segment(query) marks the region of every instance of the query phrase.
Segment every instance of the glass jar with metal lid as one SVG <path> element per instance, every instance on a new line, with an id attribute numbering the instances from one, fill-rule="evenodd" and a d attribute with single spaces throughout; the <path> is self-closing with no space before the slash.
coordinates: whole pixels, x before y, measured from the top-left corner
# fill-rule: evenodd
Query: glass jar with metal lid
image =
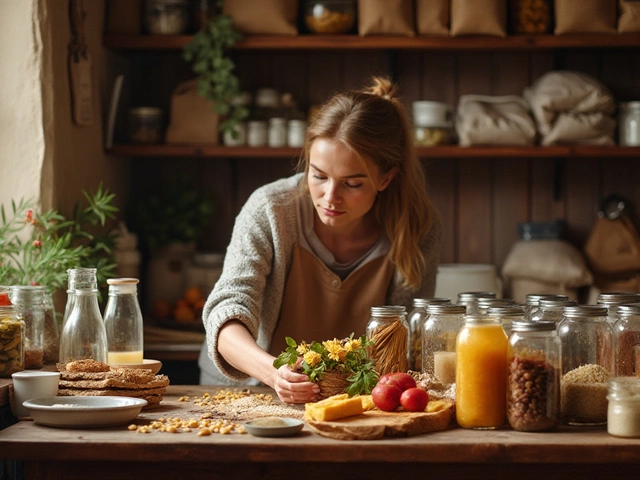
<path id="1" fill-rule="evenodd" d="M 604 292 L 598 294 L 597 300 L 597 304 L 607 307 L 607 319 L 611 325 L 614 325 L 618 319 L 617 314 L 617 307 L 620 305 L 635 303 L 640 302 L 640 294 L 633 292 Z"/>
<path id="2" fill-rule="evenodd" d="M 7 377 L 18 371 L 24 370 L 24 322 L 18 318 L 14 308 L 10 305 L 0 305 L 0 377 Z"/>
<path id="3" fill-rule="evenodd" d="M 406 308 L 402 306 L 373 306 L 371 310 L 371 316 L 366 328 L 367 340 L 374 343 L 368 348 L 368 356 L 374 363 L 375 370 L 382 376 L 388 373 L 399 372 L 407 372 L 409 368 L 409 328 L 406 318 Z"/>
<path id="4" fill-rule="evenodd" d="M 568 296 L 564 295 L 554 294 L 527 294 L 525 302 L 525 319 L 530 320 L 539 306 L 540 300 L 545 299 L 568 300 Z"/>
<path id="5" fill-rule="evenodd" d="M 563 318 L 564 308 L 571 306 L 576 306 L 577 302 L 573 300 L 569 300 L 567 296 L 564 300 L 560 298 L 556 299 L 550 297 L 546 297 L 539 300 L 537 308 L 534 310 L 532 316 L 528 319 L 533 322 L 544 321 L 553 321 L 557 326 Z M 525 315 L 525 320 L 527 319 Z"/>
<path id="6" fill-rule="evenodd" d="M 489 307 L 487 311 L 488 315 L 496 317 L 502 325 L 507 336 L 511 335 L 512 323 L 518 321 L 524 321 L 524 308 L 514 303 L 515 304 L 495 307 Z"/>
<path id="7" fill-rule="evenodd" d="M 513 322 L 511 334 L 509 338 L 508 361 L 507 416 L 509 423 L 513 429 L 521 431 L 542 431 L 554 429 L 558 425 L 560 410 L 560 384 L 561 344 L 556 332 L 555 322 L 532 322 L 521 320 Z"/>
<path id="8" fill-rule="evenodd" d="M 410 347 L 410 368 L 415 371 L 422 371 L 422 329 L 427 315 L 427 307 L 430 305 L 435 305 L 450 304 L 450 299 L 446 298 L 415 298 L 412 303 L 413 308 L 409 315 Z"/>
<path id="9" fill-rule="evenodd" d="M 477 299 L 476 307 L 477 313 L 482 314 L 487 314 L 490 307 L 491 308 L 502 307 L 515 305 L 517 303 L 511 299 L 506 299 L 488 298 L 482 297 Z"/>
<path id="10" fill-rule="evenodd" d="M 619 145 L 624 146 L 640 146 L 640 101 L 634 101 L 632 102 L 623 102 L 619 104 L 618 116 L 619 136 Z"/>
<path id="11" fill-rule="evenodd" d="M 617 306 L 617 315 L 618 319 L 613 326 L 615 351 L 615 359 L 616 363 L 615 372 L 616 376 L 636 376 L 640 377 L 640 371 L 636 371 L 636 365 L 639 360 L 636 356 L 640 351 L 634 354 L 634 348 L 640 345 L 640 303 Z"/>
<path id="12" fill-rule="evenodd" d="M 18 319 L 24 322 L 25 327 L 24 342 L 24 369 L 37 369 L 42 368 L 43 364 L 44 350 L 44 298 L 45 288 L 41 286 L 11 286 L 9 295 L 10 299 L 14 306 Z"/>
<path id="13" fill-rule="evenodd" d="M 455 383 L 456 357 L 455 351 L 457 334 L 464 324 L 464 317 L 467 309 L 461 305 L 434 305 L 427 306 L 427 314 L 422 331 L 422 371 L 426 373 L 439 382 L 446 384 Z"/>
<path id="14" fill-rule="evenodd" d="M 561 406 L 562 421 L 571 425 L 582 426 L 602 425 L 606 423 L 607 413 L 607 383 L 614 370 L 613 330 L 607 319 L 607 310 L 604 306 L 590 305 L 564 307 L 563 318 L 557 329 L 561 343 L 562 353 Z"/>
<path id="15" fill-rule="evenodd" d="M 636 438 L 640 438 L 640 378 L 632 377 L 614 377 L 609 380 L 608 387 L 608 403 L 607 430 L 610 435 L 621 437 Z"/>
<path id="16" fill-rule="evenodd" d="M 476 292 L 464 292 L 458 293 L 458 299 L 457 304 L 466 306 L 467 314 L 477 313 L 477 303 L 479 299 L 484 298 L 494 299 L 497 298 L 497 294 L 493 292 L 487 292 L 480 291 Z"/>

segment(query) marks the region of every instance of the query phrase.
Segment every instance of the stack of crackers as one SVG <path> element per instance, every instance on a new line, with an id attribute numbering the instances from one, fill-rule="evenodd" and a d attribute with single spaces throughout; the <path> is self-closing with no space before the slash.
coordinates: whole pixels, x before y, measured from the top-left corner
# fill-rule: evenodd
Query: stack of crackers
<path id="1" fill-rule="evenodd" d="M 169 384 L 169 378 L 165 375 L 155 374 L 150 370 L 119 367 L 112 367 L 105 363 L 90 359 L 69 362 L 65 364 L 56 364 L 61 374 L 59 382 L 58 396 L 122 396 L 140 398 L 148 402 L 147 408 L 156 406 L 162 401 L 166 388 Z"/>

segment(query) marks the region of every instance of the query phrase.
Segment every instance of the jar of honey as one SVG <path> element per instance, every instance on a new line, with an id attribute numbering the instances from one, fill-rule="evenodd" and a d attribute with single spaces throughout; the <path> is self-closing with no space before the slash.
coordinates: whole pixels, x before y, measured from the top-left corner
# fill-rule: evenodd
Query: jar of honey
<path id="1" fill-rule="evenodd" d="M 459 425 L 464 428 L 477 429 L 497 429 L 505 424 L 506 414 L 507 362 L 508 338 L 497 318 L 485 315 L 465 315 L 465 322 L 457 337 L 456 348 L 456 418 Z"/>

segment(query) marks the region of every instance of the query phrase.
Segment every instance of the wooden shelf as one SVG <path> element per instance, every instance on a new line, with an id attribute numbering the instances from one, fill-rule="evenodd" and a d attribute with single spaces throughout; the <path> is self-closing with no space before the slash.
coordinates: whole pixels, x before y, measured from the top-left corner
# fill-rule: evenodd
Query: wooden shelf
<path id="1" fill-rule="evenodd" d="M 557 146 L 545 147 L 533 146 L 521 147 L 505 146 L 467 147 L 449 146 L 419 147 L 416 152 L 423 158 L 563 158 L 640 158 L 640 147 L 598 146 Z M 107 152 L 116 155 L 135 157 L 189 157 L 212 158 L 263 158 L 278 159 L 297 158 L 301 153 L 301 149 L 295 148 L 269 148 L 229 147 L 210 145 L 179 144 L 137 145 L 119 144 L 114 146 Z"/>
<path id="2" fill-rule="evenodd" d="M 514 50 L 518 51 L 535 50 L 566 49 L 640 48 L 640 34 L 632 34 L 585 34 L 553 35 L 515 35 L 504 37 L 480 36 L 447 37 L 433 36 L 420 36 L 410 37 L 390 36 L 324 35 L 268 36 L 260 35 L 248 36 L 233 48 L 240 50 L 372 50 L 379 49 L 417 50 Z M 122 35 L 106 34 L 103 39 L 105 47 L 115 49 L 140 50 L 172 50 L 181 49 L 191 41 L 192 35 Z"/>

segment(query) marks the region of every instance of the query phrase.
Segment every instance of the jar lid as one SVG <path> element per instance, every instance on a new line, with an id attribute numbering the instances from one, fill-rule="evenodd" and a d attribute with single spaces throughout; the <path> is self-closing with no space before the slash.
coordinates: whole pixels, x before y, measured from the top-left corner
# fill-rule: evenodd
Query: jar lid
<path id="1" fill-rule="evenodd" d="M 541 300 L 545 299 L 564 300 L 568 300 L 568 296 L 564 295 L 552 294 L 526 294 L 526 305 L 538 305 Z"/>
<path id="2" fill-rule="evenodd" d="M 619 104 L 619 108 L 622 109 L 640 109 L 640 101 L 631 101 L 629 102 L 620 102 Z"/>
<path id="3" fill-rule="evenodd" d="M 556 325 L 555 322 L 547 321 L 529 322 L 531 321 L 513 321 L 511 325 L 511 330 L 515 332 L 521 332 L 544 331 L 552 331 L 556 329 Z"/>
<path id="4" fill-rule="evenodd" d="M 564 317 L 575 318 L 594 317 L 598 317 L 607 316 L 607 308 L 596 305 L 579 305 L 577 306 L 573 306 L 565 307 L 563 313 Z"/>
<path id="5" fill-rule="evenodd" d="M 476 300 L 480 298 L 491 298 L 496 299 L 496 293 L 492 292 L 485 292 L 479 291 L 477 292 L 466 292 L 458 293 L 458 300 L 463 301 Z"/>
<path id="6" fill-rule="evenodd" d="M 443 298 L 435 297 L 433 298 L 414 298 L 412 304 L 415 307 L 426 307 L 430 305 L 434 305 L 439 304 L 437 305 L 448 304 L 452 301 L 448 298 Z"/>
<path id="7" fill-rule="evenodd" d="M 139 279 L 135 278 L 112 278 L 107 280 L 108 285 L 112 286 L 113 285 L 119 286 L 120 285 L 136 285 L 139 283 Z"/>
<path id="8" fill-rule="evenodd" d="M 511 306 L 515 305 L 515 301 L 511 299 L 501 299 L 485 297 L 481 297 L 477 299 L 477 303 L 479 307 L 483 306 L 488 308 L 490 307 Z"/>
<path id="9" fill-rule="evenodd" d="M 548 309 L 569 307 L 570 306 L 577 306 L 577 302 L 573 300 L 565 299 L 556 299 L 544 298 L 539 301 L 538 307 L 543 310 Z"/>
<path id="10" fill-rule="evenodd" d="M 520 307 L 514 305 L 512 306 L 506 306 L 490 307 L 487 312 L 489 315 L 508 316 L 524 316 L 524 308 Z"/>
<path id="11" fill-rule="evenodd" d="M 371 307 L 371 313 L 373 316 L 386 317 L 390 317 L 402 315 L 406 315 L 406 308 L 403 306 L 393 306 L 390 305 L 386 306 L 375 306 Z"/>
<path id="12" fill-rule="evenodd" d="M 464 314 L 466 311 L 466 307 L 463 305 L 454 305 L 436 304 L 432 304 L 427 307 L 428 314 Z"/>
<path id="13" fill-rule="evenodd" d="M 608 306 L 611 305 L 618 305 L 626 303 L 635 303 L 640 301 L 640 294 L 633 292 L 610 292 L 606 293 L 600 293 L 597 298 L 597 303 Z"/>
<path id="14" fill-rule="evenodd" d="M 469 314 L 464 316 L 464 322 L 470 324 L 500 324 L 499 320 L 494 316 L 487 315 L 481 314 Z"/>
<path id="15" fill-rule="evenodd" d="M 617 306 L 616 313 L 621 316 L 632 315 L 640 315 L 640 303 L 630 303 L 626 304 Z"/>

